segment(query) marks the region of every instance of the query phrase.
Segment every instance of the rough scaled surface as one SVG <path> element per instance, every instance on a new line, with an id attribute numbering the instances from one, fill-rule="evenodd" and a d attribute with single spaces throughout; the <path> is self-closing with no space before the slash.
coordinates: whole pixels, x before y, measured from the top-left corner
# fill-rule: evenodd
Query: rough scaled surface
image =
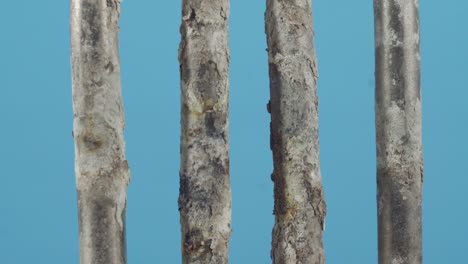
<path id="1" fill-rule="evenodd" d="M 421 203 L 422 197 L 423 163 L 421 133 L 420 61 L 419 36 L 418 0 L 374 0 L 375 26 L 376 68 L 376 91 L 375 98 L 377 149 L 377 179 L 378 191 L 377 196 L 378 204 L 379 264 L 422 264 L 422 215 Z"/>
<path id="2" fill-rule="evenodd" d="M 70 0 L 71 10 L 70 20 L 74 124 L 73 133 L 75 141 L 75 170 L 78 195 L 80 242 L 80 264 L 126 264 L 125 225 L 126 191 L 130 176 L 127 162 L 125 158 L 125 147 L 123 138 L 124 118 L 121 94 L 120 67 L 118 48 L 118 34 L 119 0 Z"/>
<path id="3" fill-rule="evenodd" d="M 274 182 L 275 209 L 274 207 L 275 223 L 272 236 L 272 254 L 273 263 L 278 264 L 292 263 L 299 264 L 319 264 L 324 263 L 324 254 L 322 238 L 326 209 L 321 179 L 319 159 L 317 82 L 318 75 L 313 40 L 312 8 L 310 0 L 267 0 L 267 9 L 265 14 L 269 61 L 270 89 L 271 100 L 266 107 L 271 114 L 271 148 L 273 152 L 274 164 L 274 171 L 271 178 Z"/>
<path id="4" fill-rule="evenodd" d="M 183 0 L 181 33 L 182 37 L 179 50 L 179 56 L 181 80 L 181 158 L 179 208 L 182 232 L 182 247 L 183 263 L 228 263 L 228 248 L 231 229 L 231 193 L 229 177 L 228 99 L 229 86 L 228 79 L 229 56 L 228 41 L 228 30 L 229 0 Z"/>

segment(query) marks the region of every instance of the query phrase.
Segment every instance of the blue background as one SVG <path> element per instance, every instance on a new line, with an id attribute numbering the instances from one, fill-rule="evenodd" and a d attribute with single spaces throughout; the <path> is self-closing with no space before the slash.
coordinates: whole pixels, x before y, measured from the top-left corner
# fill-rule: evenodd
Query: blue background
<path id="1" fill-rule="evenodd" d="M 69 50 L 69 1 L 1 0 L 0 9 L 0 234 L 0 261 L 5 264 L 25 263 L 78 264 L 78 237 L 72 130 L 72 116 Z M 371 1 L 317 0 L 313 3 L 319 71 L 321 165 L 328 207 L 325 237 L 327 263 L 377 263 L 375 177 L 373 10 Z M 177 57 L 181 1 L 125 0 L 122 6 L 120 42 L 123 90 L 127 124 L 126 135 L 127 151 L 132 177 L 128 192 L 127 231 L 128 263 L 180 263 L 179 215 L 177 209 L 179 157 L 179 77 Z M 421 28 L 424 154 L 425 158 L 424 213 L 424 259 L 427 264 L 464 263 L 468 247 L 468 175 L 467 171 L 468 123 L 467 89 L 468 37 L 465 30 L 468 23 L 468 2 L 464 0 L 426 1 L 420 0 Z M 232 0 L 230 27 L 231 69 L 230 123 L 231 147 L 231 172 L 233 199 L 233 230 L 230 255 L 231 263 L 268 263 L 273 219 L 272 210 L 271 153 L 269 149 L 269 117 L 265 107 L 269 96 L 266 45 L 263 20 L 265 1 Z"/>

